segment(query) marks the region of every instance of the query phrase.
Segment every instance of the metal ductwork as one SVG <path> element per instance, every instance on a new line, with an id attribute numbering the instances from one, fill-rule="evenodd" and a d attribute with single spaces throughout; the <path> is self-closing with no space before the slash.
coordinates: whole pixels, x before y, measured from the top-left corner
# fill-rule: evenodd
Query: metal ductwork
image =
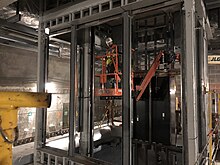
<path id="1" fill-rule="evenodd" d="M 11 4 L 17 1 L 18 0 L 1 0 L 0 7 L 0 9 L 4 7 L 6 7 Z"/>

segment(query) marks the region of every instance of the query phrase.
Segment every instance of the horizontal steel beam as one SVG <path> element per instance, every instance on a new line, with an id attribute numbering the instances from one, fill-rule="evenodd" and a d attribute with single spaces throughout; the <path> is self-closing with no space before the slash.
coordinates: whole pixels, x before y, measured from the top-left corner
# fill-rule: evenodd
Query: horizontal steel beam
<path id="1" fill-rule="evenodd" d="M 179 3 L 183 1 L 179 0 L 156 0 L 158 1 L 152 0 L 134 0 L 136 1 L 129 3 L 130 2 L 117 1 L 121 3 L 119 4 L 121 5 L 114 5 L 114 4 L 113 0 L 101 0 L 103 1 L 97 0 L 88 0 L 72 6 L 52 12 L 45 12 L 43 18 L 44 26 L 53 29 L 52 32 L 53 31 L 58 28 L 58 29 L 67 28 L 74 24 L 77 25 L 88 23 L 94 21 L 98 21 L 101 19 L 107 18 L 121 14 L 125 11 L 131 11 L 140 10 L 147 7 L 151 7 L 157 5 L 161 5 L 161 7 L 165 7 L 166 6 L 175 3 Z M 135 12 L 138 13 L 138 11 Z"/>
<path id="2" fill-rule="evenodd" d="M 17 31 L 25 33 L 32 35 L 37 36 L 38 33 L 37 32 L 35 29 L 22 25 L 21 24 L 8 22 L 7 20 L 1 19 L 0 20 L 0 28 L 4 28 L 2 27 Z"/>
<path id="3" fill-rule="evenodd" d="M 0 37 L 1 39 L 5 39 L 10 41 L 17 42 L 25 44 L 29 44 L 35 46 L 37 46 L 37 39 L 36 39 L 26 36 L 16 33 L 14 33 L 3 30 L 0 29 Z"/>
<path id="4" fill-rule="evenodd" d="M 89 8 L 91 6 L 99 5 L 101 3 L 99 2 L 104 3 L 110 1 L 108 0 L 101 0 L 103 1 L 97 0 L 86 0 L 88 1 L 84 1 L 80 3 L 70 6 L 68 8 L 66 7 L 57 11 L 51 12 L 50 10 L 44 13 L 43 20 L 43 22 L 51 20 L 55 18 L 55 19 L 60 17 L 67 16 L 70 14 L 75 12 L 78 11 Z"/>
<path id="5" fill-rule="evenodd" d="M 6 7 L 11 4 L 17 1 L 18 0 L 1 0 L 0 3 L 0 8 Z"/>
<path id="6" fill-rule="evenodd" d="M 208 10 L 215 9 L 220 7 L 220 4 L 219 0 L 215 0 L 217 1 L 211 2 L 206 3 L 206 5 Z"/>
<path id="7" fill-rule="evenodd" d="M 22 48 L 23 49 L 32 51 L 37 50 L 37 46 L 29 45 L 25 43 L 12 41 L 13 40 L 8 40 L 8 38 L 0 38 L 0 45 L 11 46 L 11 47 Z"/>

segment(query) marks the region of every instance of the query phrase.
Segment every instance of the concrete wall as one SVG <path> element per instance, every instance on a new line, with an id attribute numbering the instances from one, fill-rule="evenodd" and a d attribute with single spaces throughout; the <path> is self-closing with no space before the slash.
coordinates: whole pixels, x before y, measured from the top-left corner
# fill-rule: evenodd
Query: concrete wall
<path id="1" fill-rule="evenodd" d="M 6 46 L 0 45 L 0 91 L 23 91 L 36 92 L 37 70 L 37 52 Z M 59 58 L 54 56 L 50 56 L 49 59 L 48 83 L 46 86 L 47 92 L 52 93 L 52 103 L 50 108 L 48 108 L 47 119 L 47 131 L 50 132 L 59 130 L 63 128 L 63 108 L 68 107 L 69 101 L 69 85 L 70 75 L 69 68 L 70 64 L 68 59 Z M 18 115 L 18 123 L 20 134 L 20 139 L 26 138 L 34 135 L 35 129 L 35 116 L 36 112 L 35 108 L 20 108 Z M 105 114 L 106 110 L 105 106 L 106 102 L 105 100 L 99 100 L 99 98 L 96 98 L 95 110 L 94 115 L 94 120 L 98 121 L 102 120 Z M 119 115 L 121 112 L 121 101 L 115 101 L 115 104 L 117 104 L 117 108 L 116 115 Z"/>
<path id="2" fill-rule="evenodd" d="M 1 84 L 6 84 L 10 83 L 14 84 L 17 80 L 17 82 L 28 81 L 36 81 L 37 75 L 37 69 L 36 71 L 37 65 L 37 54 L 36 52 L 28 51 L 11 47 L 5 46 L 0 45 L 0 80 Z"/>
<path id="3" fill-rule="evenodd" d="M 70 78 L 70 64 L 69 59 L 64 59 L 51 56 L 49 58 L 49 71 L 48 75 L 49 81 L 57 82 L 61 82 L 61 84 L 65 82 L 68 84 L 69 84 Z"/>
<path id="4" fill-rule="evenodd" d="M 0 91 L 23 91 L 36 92 L 37 70 L 37 52 L 6 46 L 0 45 Z M 69 67 L 69 59 L 64 59 L 53 56 L 49 56 L 49 61 L 48 82 L 51 82 L 46 85 L 48 92 L 53 93 L 52 98 L 52 102 L 51 106 L 48 110 L 47 131 L 53 131 L 61 129 L 63 126 L 63 105 L 69 103 L 69 80 L 70 76 Z M 33 136 L 35 131 L 35 116 L 36 112 L 35 108 L 20 108 L 18 112 L 18 123 L 20 138 L 21 139 Z"/>
<path id="5" fill-rule="evenodd" d="M 33 81 L 31 82 L 36 82 L 37 78 L 37 52 L 6 46 L 0 45 L 0 83 L 1 85 L 6 84 L 14 84 L 16 80 L 20 85 L 20 82 L 27 82 Z M 69 59 L 64 59 L 53 56 L 49 56 L 49 81 L 51 80 L 59 82 L 68 82 L 70 77 L 69 66 Z"/>
<path id="6" fill-rule="evenodd" d="M 217 65 L 209 65 L 209 76 L 210 90 L 214 90 L 219 93 L 220 93 L 220 65 L 216 64 Z"/>

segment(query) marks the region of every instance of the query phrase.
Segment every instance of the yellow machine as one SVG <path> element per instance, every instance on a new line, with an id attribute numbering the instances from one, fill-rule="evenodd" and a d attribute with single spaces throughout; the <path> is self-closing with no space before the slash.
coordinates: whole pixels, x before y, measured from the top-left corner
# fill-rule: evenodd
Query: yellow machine
<path id="1" fill-rule="evenodd" d="M 28 107 L 45 108 L 49 107 L 51 102 L 51 94 L 45 93 L 20 92 L 0 92 L 0 165 L 11 165 L 12 163 L 12 145 L 18 138 L 17 117 L 17 112 L 19 107 Z"/>

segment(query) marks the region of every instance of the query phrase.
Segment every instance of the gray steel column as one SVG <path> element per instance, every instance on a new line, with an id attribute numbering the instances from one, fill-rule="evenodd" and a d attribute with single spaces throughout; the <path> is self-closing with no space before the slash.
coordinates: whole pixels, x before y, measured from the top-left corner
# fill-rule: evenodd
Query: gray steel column
<path id="1" fill-rule="evenodd" d="M 122 123 L 123 121 L 122 128 L 122 139 L 123 137 L 122 146 L 122 164 L 125 165 L 131 165 L 132 163 L 132 144 L 131 146 L 132 140 L 132 131 L 131 118 L 133 110 L 132 102 L 131 89 L 131 17 L 130 17 L 128 12 L 124 12 L 126 13 L 123 13 L 123 67 L 122 88 L 123 92 L 122 101 L 122 112 L 123 110 L 122 117 Z"/>
<path id="2" fill-rule="evenodd" d="M 82 82 L 82 98 L 79 99 L 82 99 L 82 113 L 79 114 L 82 114 L 82 126 L 80 142 L 80 153 L 84 155 L 90 155 L 90 134 L 91 136 L 90 127 L 90 113 L 91 109 L 90 104 L 90 82 L 91 67 L 90 69 L 91 63 L 90 59 L 91 60 L 89 51 L 90 41 L 90 29 L 88 28 L 84 29 L 83 50 L 83 66 L 80 67 L 83 69 Z"/>
<path id="3" fill-rule="evenodd" d="M 197 81 L 196 76 L 196 64 L 195 66 L 196 59 L 195 48 L 196 50 L 195 31 L 195 5 L 194 0 L 190 1 L 188 0 L 184 0 L 185 18 L 184 25 L 186 25 L 182 27 L 185 27 L 184 32 L 184 37 L 185 51 L 183 55 L 182 56 L 182 87 L 183 91 L 182 96 L 182 101 L 183 123 L 183 142 L 184 160 L 183 164 L 185 165 L 189 165 L 194 164 L 197 158 L 198 154 L 198 130 L 197 125 L 198 121 L 197 116 L 197 110 L 196 85 Z"/>
<path id="4" fill-rule="evenodd" d="M 68 154 L 69 156 L 73 156 L 75 152 L 75 141 L 76 123 L 76 104 L 77 100 L 76 96 L 77 92 L 76 85 L 76 68 L 77 44 L 77 36 L 76 27 L 74 24 L 71 28 L 71 45 L 70 64 L 70 95 L 69 120 L 69 147 Z"/>
<path id="5" fill-rule="evenodd" d="M 204 28 L 205 30 L 205 24 L 202 23 L 200 29 L 198 29 L 199 35 L 198 41 L 199 43 L 199 48 L 197 56 L 199 63 L 198 62 L 199 66 L 199 83 L 198 88 L 199 86 L 199 92 L 198 96 L 200 105 L 199 106 L 199 112 L 198 119 L 200 123 L 201 126 L 198 126 L 199 142 L 199 151 L 201 152 L 207 142 L 207 134 L 208 134 L 206 130 L 207 126 L 206 113 L 208 108 L 208 104 L 206 107 L 206 103 L 208 99 L 207 97 L 206 99 L 205 92 L 206 92 L 204 86 L 206 83 L 206 68 L 207 70 L 205 63 L 208 62 L 204 59 L 207 58 L 207 54 L 205 50 L 207 46 L 204 45 L 205 41 L 204 42 L 205 33 L 206 35 Z"/>
<path id="6" fill-rule="evenodd" d="M 208 87 L 209 80 L 208 75 L 208 42 L 207 35 L 204 35 L 203 38 L 204 43 L 203 41 L 204 55 L 203 54 L 204 61 L 204 91 L 205 93 Z M 205 108 L 203 109 L 207 110 L 208 108 L 208 95 L 207 93 L 204 97 L 204 102 L 205 106 L 204 104 Z M 207 124 L 208 121 L 208 111 L 205 111 L 205 118 Z M 209 131 L 209 129 L 207 125 L 206 126 L 206 131 L 205 129 L 206 134 L 207 135 Z M 203 21 L 203 27 L 205 27 L 205 21 Z M 206 142 L 208 138 L 207 136 L 205 137 L 206 139 L 205 138 Z"/>
<path id="7" fill-rule="evenodd" d="M 91 35 L 90 48 L 90 53 L 91 67 L 91 71 L 90 76 L 91 80 L 90 87 L 90 104 L 91 108 L 90 113 L 90 156 L 93 157 L 93 153 L 94 143 L 93 138 L 94 134 L 93 129 L 94 131 L 94 121 L 93 116 L 95 108 L 95 91 L 94 93 L 95 89 L 95 56 L 94 52 L 95 40 L 95 32 L 94 27 L 91 27 L 91 33 L 90 31 Z"/>
<path id="8" fill-rule="evenodd" d="M 42 22 L 42 9 L 40 13 L 38 32 L 38 55 L 37 74 L 37 91 L 40 92 L 45 92 L 45 85 L 47 77 L 47 65 L 49 53 L 49 45 L 48 36 L 46 36 L 45 31 L 44 25 Z M 40 155 L 38 155 L 37 150 L 37 148 L 41 148 L 45 146 L 46 138 L 46 122 L 47 114 L 46 116 L 47 110 L 44 108 L 37 108 L 36 111 L 35 123 L 35 127 L 34 154 L 34 164 L 38 164 L 37 163 L 40 159 Z M 44 4 L 43 3 L 41 0 L 40 5 Z"/>

